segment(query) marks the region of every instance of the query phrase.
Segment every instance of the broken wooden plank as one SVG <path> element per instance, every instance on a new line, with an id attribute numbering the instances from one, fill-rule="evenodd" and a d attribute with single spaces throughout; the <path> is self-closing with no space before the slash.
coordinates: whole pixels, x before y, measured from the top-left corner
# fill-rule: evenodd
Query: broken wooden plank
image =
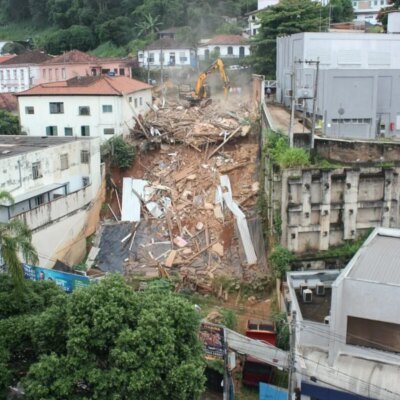
<path id="1" fill-rule="evenodd" d="M 208 155 L 207 159 L 209 159 L 215 154 L 229 141 L 230 141 L 241 128 L 241 126 L 240 126 L 232 132 L 221 144 Z"/>
<path id="2" fill-rule="evenodd" d="M 166 267 L 171 268 L 173 265 L 173 263 L 177 254 L 177 251 L 175 250 L 171 250 L 167 258 L 164 263 Z"/>

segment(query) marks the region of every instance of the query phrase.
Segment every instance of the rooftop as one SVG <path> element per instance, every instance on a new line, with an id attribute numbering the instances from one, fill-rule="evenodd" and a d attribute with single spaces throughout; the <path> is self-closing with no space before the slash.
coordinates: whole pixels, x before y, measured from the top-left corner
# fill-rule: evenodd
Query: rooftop
<path id="1" fill-rule="evenodd" d="M 96 63 L 100 60 L 96 57 L 88 54 L 78 50 L 73 50 L 52 58 L 42 63 L 44 65 L 62 64 L 73 63 Z"/>
<path id="2" fill-rule="evenodd" d="M 90 140 L 94 138 L 58 137 L 52 137 L 48 136 L 42 137 L 27 136 L 21 135 L 0 135 L 0 160 L 3 159 L 21 154 L 32 152 L 43 149 L 57 146 L 74 141 L 81 140 Z"/>
<path id="3" fill-rule="evenodd" d="M 94 95 L 117 96 L 121 96 L 125 94 L 131 93 L 147 89 L 151 89 L 151 86 L 143 82 L 123 76 L 114 77 L 104 76 L 90 76 L 86 77 L 76 77 L 66 81 L 46 83 L 38 85 L 28 90 L 18 93 L 17 96 L 47 96 L 68 95 Z"/>
<path id="4" fill-rule="evenodd" d="M 17 111 L 17 100 L 16 96 L 12 93 L 0 93 L 0 109 L 2 109 L 10 112 Z"/>
<path id="5" fill-rule="evenodd" d="M 359 251 L 350 262 L 346 276 L 353 279 L 400 286 L 400 229 L 388 229 L 376 228 Z"/>
<path id="6" fill-rule="evenodd" d="M 5 61 L 1 62 L 1 65 L 12 65 L 33 64 L 40 64 L 48 60 L 52 57 L 39 50 L 34 50 L 36 51 L 29 51 L 13 57 Z"/>
<path id="7" fill-rule="evenodd" d="M 226 35 L 218 35 L 212 38 L 205 43 L 200 46 L 217 45 L 239 45 L 248 44 L 248 40 L 243 37 L 239 35 L 230 35 L 224 34 Z"/>
<path id="8" fill-rule="evenodd" d="M 164 39 L 159 39 L 155 41 L 150 44 L 145 48 L 146 50 L 177 49 L 189 49 L 193 47 L 192 45 L 185 43 L 177 42 L 176 40 L 169 38 L 162 38 Z"/>

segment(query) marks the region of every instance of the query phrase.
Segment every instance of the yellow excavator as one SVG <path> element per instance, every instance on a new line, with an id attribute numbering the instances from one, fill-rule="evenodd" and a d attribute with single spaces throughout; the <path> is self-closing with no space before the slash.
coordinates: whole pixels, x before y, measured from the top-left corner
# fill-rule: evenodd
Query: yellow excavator
<path id="1" fill-rule="evenodd" d="M 211 103 L 210 95 L 210 91 L 209 86 L 205 83 L 209 75 L 218 70 L 224 85 L 224 93 L 226 97 L 229 92 L 230 84 L 229 79 L 225 71 L 224 64 L 222 60 L 219 57 L 215 62 L 199 75 L 196 84 L 194 91 L 189 91 L 184 89 L 185 84 L 181 86 L 179 92 L 179 97 L 188 101 L 191 106 L 200 105 L 204 106 Z"/>

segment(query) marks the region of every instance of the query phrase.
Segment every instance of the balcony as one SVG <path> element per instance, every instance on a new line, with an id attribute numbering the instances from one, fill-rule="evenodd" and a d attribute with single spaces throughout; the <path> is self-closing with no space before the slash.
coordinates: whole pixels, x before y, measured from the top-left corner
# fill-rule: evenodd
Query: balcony
<path id="1" fill-rule="evenodd" d="M 66 216 L 84 207 L 90 203 L 92 199 L 92 186 L 88 185 L 78 190 L 40 205 L 34 208 L 11 217 L 12 220 L 20 220 L 26 223 L 29 228 L 33 231 L 49 224 L 53 223 Z"/>

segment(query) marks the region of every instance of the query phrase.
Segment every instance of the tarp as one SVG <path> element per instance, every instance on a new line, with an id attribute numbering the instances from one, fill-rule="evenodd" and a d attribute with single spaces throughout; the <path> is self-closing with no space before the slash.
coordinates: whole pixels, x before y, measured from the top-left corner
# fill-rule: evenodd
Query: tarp
<path id="1" fill-rule="evenodd" d="M 275 386 L 260 382 L 259 387 L 259 400 L 287 400 L 288 398 L 288 391 L 281 388 Z"/>

